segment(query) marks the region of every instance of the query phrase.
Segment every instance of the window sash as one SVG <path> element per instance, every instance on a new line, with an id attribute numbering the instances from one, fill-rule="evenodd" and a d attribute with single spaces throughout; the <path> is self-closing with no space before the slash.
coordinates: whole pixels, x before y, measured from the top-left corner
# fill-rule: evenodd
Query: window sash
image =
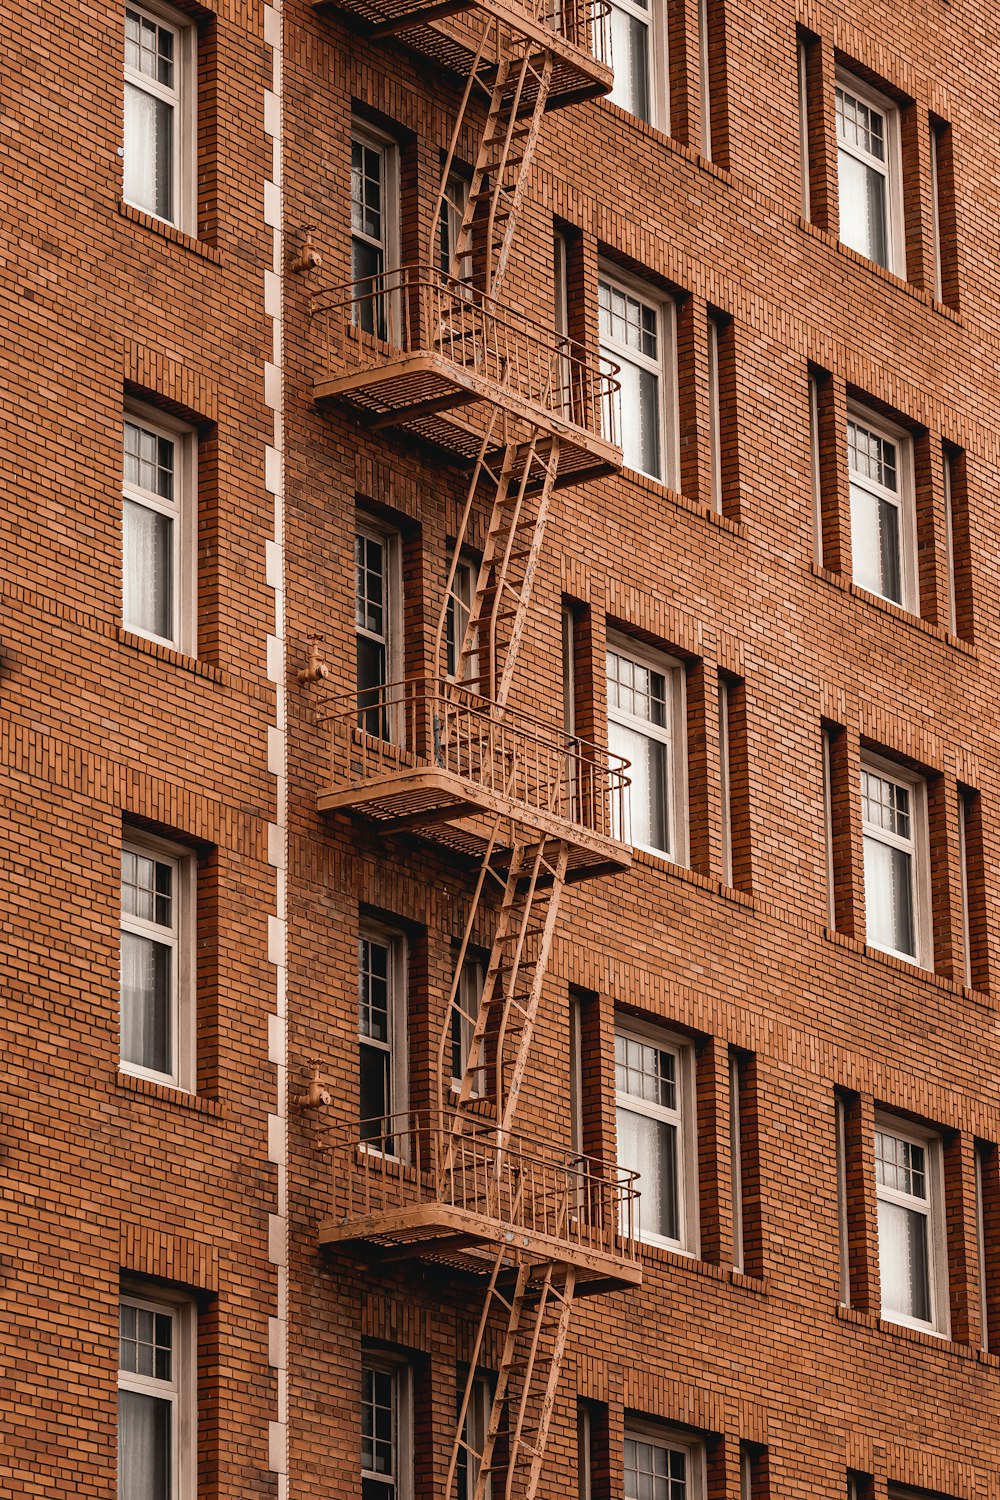
<path id="1" fill-rule="evenodd" d="M 917 1263 L 903 1259 L 893 1266 L 887 1258 L 891 1253 L 900 1251 L 898 1219 L 894 1231 L 887 1215 L 879 1214 L 878 1243 L 883 1316 L 907 1326 L 940 1333 L 947 1333 L 947 1292 L 943 1277 L 946 1260 L 939 1238 L 943 1231 L 943 1188 L 940 1157 L 940 1138 L 933 1134 L 901 1129 L 898 1119 L 876 1115 L 875 1131 L 891 1139 L 920 1147 L 924 1152 L 926 1198 L 875 1182 L 877 1204 L 912 1215 L 921 1228 L 922 1241 L 908 1241 L 902 1253 L 908 1257 L 916 1245 Z M 905 1299 L 917 1305 L 925 1301 L 928 1316 L 922 1317 L 896 1305 Z M 890 1272 L 897 1272 L 897 1281 L 890 1280 Z M 907 1219 L 905 1232 L 908 1236 L 911 1221 Z M 919 1283 L 912 1278 L 923 1277 Z"/>
<path id="2" fill-rule="evenodd" d="M 913 613 L 920 607 L 916 571 L 916 523 L 911 441 L 907 432 L 874 422 L 867 411 L 850 406 L 844 440 L 847 445 L 851 512 L 852 573 L 857 584 Z M 851 461 L 850 431 L 853 426 L 861 435 L 873 437 L 895 447 L 896 483 L 895 489 L 861 472 Z M 895 538 L 883 531 L 883 507 L 888 507 L 895 524 Z M 861 552 L 861 540 L 865 531 L 874 534 L 873 551 Z M 866 506 L 875 513 L 866 516 L 863 510 Z"/>
<path id="3" fill-rule="evenodd" d="M 672 1223 L 676 1232 L 665 1234 L 649 1227 L 639 1201 L 640 1239 L 686 1253 L 695 1254 L 696 1211 L 694 1197 L 696 1185 L 695 1169 L 692 1157 L 696 1127 L 694 1123 L 690 1049 L 654 1028 L 619 1025 L 615 1027 L 616 1042 L 620 1038 L 665 1052 L 674 1058 L 674 1081 L 676 1104 L 671 1107 L 647 1100 L 617 1087 L 615 1093 L 619 1166 L 626 1170 L 636 1170 L 622 1160 L 621 1115 L 629 1115 L 671 1130 L 672 1136 L 664 1137 L 658 1128 L 653 1138 L 658 1177 L 655 1202 L 661 1222 Z M 670 1148 L 665 1160 L 661 1148 L 669 1140 Z M 643 1179 L 640 1175 L 637 1189 L 643 1194 Z"/>
<path id="4" fill-rule="evenodd" d="M 128 1073 L 189 1091 L 193 1082 L 193 1047 L 192 1043 L 193 1011 L 191 946 L 194 934 L 193 875 L 190 858 L 171 854 L 157 844 L 124 840 L 120 851 L 168 866 L 172 874 L 171 924 L 166 926 L 125 911 L 119 896 L 120 967 L 119 988 L 119 1067 Z M 153 944 L 169 955 L 167 989 L 162 1025 L 167 1055 L 165 1069 L 149 1066 L 125 1056 L 127 1036 L 144 1037 L 150 1016 L 130 1014 L 128 1007 L 124 939 L 130 935 Z M 146 1037 L 146 1041 L 155 1046 L 155 1038 Z M 186 1005 L 191 1011 L 190 1017 L 184 1015 Z"/>
<path id="5" fill-rule="evenodd" d="M 682 865 L 687 857 L 685 817 L 685 764 L 683 730 L 685 722 L 684 680 L 682 664 L 652 652 L 647 655 L 636 650 L 634 644 L 611 634 L 607 642 L 607 657 L 616 657 L 663 676 L 665 687 L 665 724 L 661 726 L 609 703 L 607 708 L 609 750 L 626 755 L 632 762 L 629 772 L 632 781 L 624 796 L 630 824 L 628 831 L 630 842 Z M 636 736 L 662 749 L 662 763 L 653 780 L 645 773 L 647 765 L 655 767 L 656 755 L 643 764 L 626 748 L 629 736 Z M 651 836 L 659 825 L 664 832 L 661 845 L 640 836 L 647 821 Z M 615 737 L 615 728 L 624 731 L 624 738 Z"/>
<path id="6" fill-rule="evenodd" d="M 171 1319 L 171 1378 L 166 1380 L 123 1369 L 119 1350 L 117 1385 L 119 1396 L 118 1462 L 118 1494 L 125 1500 L 187 1500 L 192 1492 L 196 1447 L 196 1414 L 193 1357 L 193 1306 L 185 1299 L 155 1300 L 125 1289 L 119 1299 L 119 1340 L 121 1336 L 121 1311 L 126 1307 Z M 121 1397 L 130 1395 L 160 1402 L 167 1408 L 169 1427 L 164 1467 L 154 1472 L 142 1467 L 159 1456 L 148 1452 L 144 1455 L 128 1448 L 129 1427 L 135 1436 L 135 1427 L 127 1419 Z"/>
<path id="7" fill-rule="evenodd" d="M 189 30 L 137 5 L 130 5 L 125 8 L 173 37 L 174 85 L 167 85 L 123 61 L 124 108 L 123 139 L 124 170 L 123 197 L 142 211 L 169 223 L 179 224 L 194 206 L 186 203 L 185 179 L 190 175 L 185 159 L 184 135 L 188 71 L 192 62 L 189 46 Z M 156 158 L 141 155 L 143 142 L 135 138 L 129 127 L 128 93 L 131 89 L 169 110 L 166 141 L 161 144 L 169 153 L 165 203 L 157 203 Z M 142 179 L 142 191 L 135 191 L 136 171 Z M 160 148 L 158 136 L 154 134 L 153 143 Z"/>
<path id="8" fill-rule="evenodd" d="M 129 425 L 158 440 L 170 442 L 173 448 L 173 497 L 168 499 L 122 477 L 122 626 L 143 637 L 192 654 L 197 650 L 195 619 L 197 606 L 194 561 L 190 554 L 196 496 L 194 483 L 192 433 L 152 421 L 146 414 L 127 405 L 122 426 Z M 154 576 L 146 569 L 152 559 L 144 557 L 130 578 L 128 547 L 128 505 L 169 521 L 169 542 L 152 557 Z M 149 625 L 148 616 L 163 608 L 168 630 L 164 634 Z M 158 589 L 166 594 L 165 606 L 157 598 Z M 162 575 L 155 576 L 156 564 L 162 564 Z M 139 616 L 141 610 L 147 615 L 146 624 Z"/>
<path id="9" fill-rule="evenodd" d="M 370 1150 L 384 1149 L 387 1155 L 394 1156 L 405 1142 L 400 1142 L 390 1133 L 392 1120 L 404 1110 L 407 1090 L 406 1027 L 406 944 L 401 934 L 362 923 L 358 939 L 358 1017 L 357 1021 L 359 1088 L 363 1089 L 366 1081 L 365 1060 L 381 1070 L 381 1087 L 385 1093 L 383 1115 L 366 1115 L 362 1104 L 362 1124 L 369 1123 L 375 1127 L 363 1136 Z M 365 976 L 364 959 L 364 944 L 383 949 L 386 955 L 386 1035 L 384 1039 L 364 1033 L 361 1024 L 361 995 Z"/>

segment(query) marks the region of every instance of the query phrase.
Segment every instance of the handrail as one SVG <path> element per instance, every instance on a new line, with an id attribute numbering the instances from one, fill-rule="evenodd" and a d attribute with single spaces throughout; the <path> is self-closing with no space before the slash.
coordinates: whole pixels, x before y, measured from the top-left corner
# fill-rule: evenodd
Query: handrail
<path id="1" fill-rule="evenodd" d="M 320 703 L 317 712 L 320 723 L 329 727 L 332 785 L 361 785 L 405 768 L 434 768 L 480 786 L 484 792 L 534 812 L 560 818 L 608 838 L 627 839 L 629 760 L 545 720 L 493 703 L 447 677 L 413 677 L 359 694 L 339 694 Z"/>
<path id="2" fill-rule="evenodd" d="M 454 278 L 432 265 L 412 264 L 316 291 L 310 299 L 310 314 L 321 343 L 321 355 L 329 371 L 376 369 L 401 354 L 429 353 L 480 379 L 490 381 L 524 401 L 612 443 L 617 443 L 614 395 L 620 390 L 619 366 L 597 351 L 503 305 L 469 282 Z"/>
<path id="3" fill-rule="evenodd" d="M 407 1111 L 359 1123 L 328 1144 L 334 1163 L 336 1217 L 344 1224 L 401 1209 L 438 1205 L 496 1222 L 498 1238 L 512 1231 L 536 1234 L 584 1250 L 609 1254 L 626 1261 L 638 1260 L 639 1216 L 639 1174 L 613 1163 L 522 1136 L 509 1137 L 502 1147 L 487 1122 L 464 1122 L 461 1132 L 431 1124 L 417 1113 Z"/>

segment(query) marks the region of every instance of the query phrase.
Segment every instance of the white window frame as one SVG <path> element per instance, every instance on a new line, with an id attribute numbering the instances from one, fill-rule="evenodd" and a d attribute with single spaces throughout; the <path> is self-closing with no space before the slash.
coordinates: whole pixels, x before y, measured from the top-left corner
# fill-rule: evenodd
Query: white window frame
<path id="1" fill-rule="evenodd" d="M 735 1048 L 730 1048 L 728 1057 L 729 1075 L 730 1110 L 731 1183 L 733 1224 L 733 1268 L 742 1273 L 745 1267 L 745 1250 L 743 1196 L 743 1169 L 741 1093 L 746 1063 Z"/>
<path id="2" fill-rule="evenodd" d="M 661 475 L 650 474 L 629 464 L 629 455 L 625 455 L 625 465 L 669 489 L 679 491 L 680 452 L 677 395 L 677 340 L 675 300 L 639 279 L 623 274 L 613 263 L 601 260 L 598 267 L 598 280 L 613 290 L 653 311 L 656 315 L 658 357 L 654 359 L 629 345 L 621 343 L 611 337 L 600 336 L 600 354 L 620 365 L 630 364 L 657 377 L 659 440 Z"/>
<path id="3" fill-rule="evenodd" d="M 731 727 L 731 702 L 732 684 L 723 674 L 718 675 L 719 770 L 720 774 L 720 829 L 723 883 L 728 887 L 733 887 L 732 804 L 731 751 L 730 743 Z"/>
<path id="4" fill-rule="evenodd" d="M 954 509 L 953 502 L 954 470 L 958 455 L 944 442 L 942 448 L 943 489 L 945 530 L 945 556 L 947 587 L 948 628 L 953 637 L 958 635 L 955 559 Z"/>
<path id="5" fill-rule="evenodd" d="M 987 1283 L 987 1265 L 985 1223 L 985 1193 L 984 1174 L 988 1147 L 985 1142 L 974 1140 L 974 1178 L 977 1264 L 979 1281 L 980 1347 L 986 1351 L 990 1351 L 989 1326 L 989 1291 Z"/>
<path id="6" fill-rule="evenodd" d="M 822 508 L 822 483 L 820 441 L 819 384 L 817 376 L 810 370 L 808 377 L 810 462 L 811 493 L 813 513 L 814 547 L 817 564 L 821 567 L 825 566 Z"/>
<path id="7" fill-rule="evenodd" d="M 682 662 L 619 632 L 608 631 L 606 652 L 627 658 L 664 676 L 666 683 L 669 724 L 662 727 L 608 706 L 608 725 L 615 723 L 667 745 L 668 831 L 671 848 L 669 852 L 646 845 L 632 844 L 681 867 L 689 865 L 686 675 Z M 626 791 L 626 806 L 629 806 L 630 791 Z"/>
<path id="8" fill-rule="evenodd" d="M 450 251 L 457 242 L 467 205 L 471 184 L 470 180 L 460 172 L 454 171 L 447 178 L 444 195 L 441 202 L 438 236 L 439 252 L 438 263 L 443 275 L 450 275 L 450 254 L 448 266 L 444 264 L 444 248 L 440 231 L 446 224 Z M 461 258 L 456 279 L 465 282 L 470 281 L 473 274 L 473 257 L 471 251 Z"/>
<path id="9" fill-rule="evenodd" d="M 811 221 L 811 188 L 810 183 L 811 161 L 808 110 L 809 99 L 808 76 L 808 46 L 800 35 L 797 39 L 797 80 L 799 112 L 800 160 L 801 184 L 801 204 L 802 216 L 806 222 Z"/>
<path id="10" fill-rule="evenodd" d="M 390 526 L 381 524 L 366 512 L 356 511 L 354 537 L 362 537 L 378 543 L 385 548 L 384 616 L 385 630 L 382 638 L 359 623 L 357 615 L 357 582 L 354 576 L 354 614 L 355 656 L 357 662 L 357 640 L 363 638 L 385 646 L 385 680 L 383 691 L 400 683 L 403 677 L 403 598 L 402 539 L 399 532 Z M 393 700 L 386 703 L 386 715 L 389 743 L 400 743 L 403 730 L 403 703 Z"/>
<path id="11" fill-rule="evenodd" d="M 844 1098 L 838 1093 L 835 1097 L 835 1138 L 837 1191 L 839 1272 L 839 1296 L 840 1306 L 851 1307 L 850 1247 L 848 1213 L 846 1118 L 846 1106 Z"/>
<path id="12" fill-rule="evenodd" d="M 469 553 L 463 550 L 457 561 L 448 602 L 448 611 L 445 644 L 447 677 L 453 681 L 457 680 L 456 673 L 467 623 L 470 617 L 480 570 L 480 562 Z M 479 670 L 479 654 L 477 650 L 470 658 L 463 680 L 475 680 Z M 448 651 L 447 629 L 452 633 L 453 653 Z M 475 691 L 481 692 L 482 684 L 477 684 Z"/>
<path id="13" fill-rule="evenodd" d="M 123 1282 L 119 1297 L 119 1341 L 122 1306 L 126 1304 L 156 1314 L 170 1316 L 173 1326 L 172 1361 L 173 1377 L 170 1383 L 122 1370 L 119 1343 L 117 1389 L 168 1400 L 172 1407 L 171 1434 L 171 1473 L 170 1500 L 195 1500 L 197 1478 L 197 1315 L 193 1298 L 171 1289 L 130 1280 Z"/>
<path id="14" fill-rule="evenodd" d="M 842 140 L 836 125 L 837 112 L 834 106 L 834 116 L 837 151 L 843 150 L 865 166 L 880 172 L 886 178 L 886 244 L 888 265 L 884 268 L 905 280 L 906 272 L 905 233 L 902 185 L 903 175 L 899 108 L 891 99 L 869 86 L 848 70 L 837 67 L 835 87 L 849 94 L 868 107 L 880 113 L 885 121 L 885 160 L 881 162 L 858 146 Z"/>
<path id="15" fill-rule="evenodd" d="M 650 0 L 649 8 L 645 9 L 635 0 L 613 0 L 613 6 L 631 21 L 635 20 L 647 28 L 647 82 L 648 120 L 637 114 L 615 94 L 614 86 L 607 99 L 633 118 L 640 119 L 667 135 L 671 131 L 671 103 L 669 83 L 668 26 L 666 0 Z M 619 72 L 621 64 L 613 58 L 612 21 L 610 11 L 594 25 L 594 47 L 596 56 Z"/>
<path id="16" fill-rule="evenodd" d="M 463 1439 L 472 1449 L 481 1454 L 484 1449 L 493 1402 L 493 1391 L 490 1376 L 478 1371 L 473 1378 L 469 1404 L 463 1428 Z M 466 1480 L 464 1494 L 460 1482 L 458 1486 L 458 1500 L 473 1500 L 480 1467 L 479 1463 L 473 1459 L 473 1455 L 466 1450 Z M 484 1485 L 483 1500 L 489 1500 L 492 1492 L 491 1476 L 487 1474 Z M 464 1392 L 464 1380 L 457 1393 L 459 1413 Z"/>
<path id="17" fill-rule="evenodd" d="M 901 600 L 895 601 L 875 591 L 876 595 L 915 615 L 919 614 L 920 603 L 917 563 L 917 538 L 914 461 L 912 436 L 904 429 L 885 420 L 860 403 L 849 402 L 847 412 L 848 424 L 853 423 L 883 440 L 894 444 L 897 456 L 897 491 L 892 491 L 875 480 L 855 474 L 850 468 L 849 433 L 845 428 L 843 440 L 847 449 L 849 486 L 863 490 L 875 499 L 895 505 L 899 513 L 900 584 Z M 852 503 L 852 577 L 858 572 L 854 562 L 855 529 Z"/>
<path id="18" fill-rule="evenodd" d="M 968 842 L 968 828 L 969 806 L 965 791 L 959 786 L 957 794 L 957 812 L 962 936 L 963 942 L 962 971 L 964 984 L 972 989 L 972 936 L 969 895 Z"/>
<path id="19" fill-rule="evenodd" d="M 144 74 L 131 69 L 123 60 L 123 85 L 129 85 L 172 106 L 172 141 L 173 175 L 171 189 L 174 211 L 173 218 L 164 219 L 145 205 L 133 204 L 140 211 L 193 235 L 197 233 L 197 46 L 197 30 L 188 17 L 168 6 L 145 0 L 140 5 L 129 1 L 123 10 L 131 10 L 150 23 L 169 30 L 175 38 L 174 51 L 175 87 L 169 88 Z M 129 148 L 125 134 L 123 94 L 123 158 Z"/>
<path id="20" fill-rule="evenodd" d="M 407 938 L 400 930 L 363 917 L 359 925 L 358 938 L 358 983 L 361 976 L 361 942 L 366 941 L 384 946 L 388 949 L 387 974 L 389 1039 L 386 1044 L 362 1035 L 358 1017 L 357 1032 L 359 1049 L 358 1082 L 360 1091 L 360 1048 L 365 1046 L 389 1056 L 389 1108 L 385 1118 L 398 1121 L 408 1108 L 409 1075 L 408 1060 L 408 999 L 407 995 L 408 957 Z M 363 1142 L 364 1149 L 387 1158 L 405 1160 L 409 1149 L 404 1120 L 402 1130 L 395 1130 L 393 1151 L 383 1151 L 375 1138 Z"/>
<path id="21" fill-rule="evenodd" d="M 694 1258 L 700 1255 L 698 1168 L 698 1138 L 694 1048 L 690 1040 L 663 1027 L 619 1013 L 615 1021 L 615 1038 L 622 1036 L 673 1054 L 676 1062 L 675 1072 L 677 1105 L 673 1110 L 615 1089 L 615 1109 L 643 1115 L 673 1125 L 677 1132 L 677 1203 L 679 1235 L 676 1241 L 651 1232 L 644 1228 L 640 1196 L 639 1211 L 639 1241 Z M 637 1187 L 641 1196 L 642 1181 L 640 1176 Z"/>
<path id="22" fill-rule="evenodd" d="M 928 1287 L 931 1315 L 928 1321 L 915 1319 L 888 1309 L 882 1296 L 881 1317 L 887 1321 L 944 1337 L 950 1335 L 950 1320 L 942 1141 L 940 1134 L 883 1111 L 877 1111 L 875 1118 L 876 1131 L 924 1148 L 928 1197 L 922 1200 L 898 1190 L 875 1183 L 877 1202 L 884 1201 L 924 1214 L 927 1219 Z"/>
<path id="23" fill-rule="evenodd" d="M 704 1441 L 690 1432 L 677 1429 L 665 1423 L 653 1422 L 627 1413 L 624 1426 L 624 1440 L 648 1444 L 683 1454 L 686 1461 L 686 1482 L 688 1493 L 686 1500 L 705 1500 L 707 1467 Z"/>
<path id="24" fill-rule="evenodd" d="M 468 954 L 462 966 L 457 999 L 462 1011 L 452 1010 L 452 1026 L 451 1039 L 452 1059 L 454 1063 L 455 1024 L 459 1029 L 459 1049 L 463 1070 L 468 1063 L 475 1026 L 475 1018 L 480 1007 L 485 977 L 485 962 L 480 956 Z M 484 1096 L 485 1069 L 476 1075 L 476 1080 L 473 1084 L 470 1097 L 479 1098 Z M 455 1094 L 461 1089 L 462 1075 L 456 1075 L 452 1066 L 451 1089 Z"/>
<path id="25" fill-rule="evenodd" d="M 174 479 L 175 493 L 173 502 L 123 480 L 123 499 L 169 517 L 173 522 L 173 541 L 171 561 L 173 594 L 171 635 L 160 636 L 126 620 L 124 610 L 124 571 L 122 581 L 122 625 L 128 631 L 193 657 L 197 655 L 197 434 L 190 426 L 175 420 L 149 405 L 129 400 L 124 405 L 123 424 L 130 423 L 174 444 L 175 460 Z"/>
<path id="26" fill-rule="evenodd" d="M 121 850 L 164 863 L 172 869 L 172 908 L 174 919 L 171 930 L 124 912 L 119 894 L 120 931 L 152 939 L 169 947 L 173 955 L 171 970 L 171 1005 L 172 1070 L 162 1073 L 125 1060 L 122 1054 L 121 1027 L 124 1017 L 121 984 L 119 998 L 119 1069 L 125 1073 L 194 1094 L 196 1086 L 196 862 L 192 851 L 127 825 L 122 833 Z"/>
<path id="27" fill-rule="evenodd" d="M 930 853 L 926 778 L 894 762 L 866 750 L 861 753 L 861 768 L 907 789 L 910 795 L 911 834 L 908 840 L 887 830 L 866 825 L 862 814 L 862 839 L 870 837 L 891 847 L 908 851 L 911 855 L 913 920 L 915 954 L 910 954 L 876 944 L 867 935 L 867 910 L 869 894 L 865 889 L 866 921 L 866 942 L 871 946 L 925 969 L 933 968 L 933 943 L 930 868 Z"/>
<path id="28" fill-rule="evenodd" d="M 350 124 L 351 158 L 355 141 L 377 152 L 382 162 L 381 190 L 383 233 L 380 239 L 355 230 L 353 224 L 353 185 L 350 186 L 349 199 L 352 215 L 350 232 L 353 281 L 353 247 L 356 240 L 381 253 L 383 286 L 387 285 L 386 279 L 400 267 L 400 191 L 399 144 L 395 138 L 353 115 Z M 399 286 L 392 283 L 382 296 L 386 330 L 386 342 L 398 345 L 401 337 L 401 299 Z"/>
<path id="29" fill-rule="evenodd" d="M 723 508 L 722 442 L 721 421 L 721 391 L 719 365 L 719 348 L 720 328 L 718 320 L 710 310 L 707 317 L 708 385 L 709 405 L 709 440 L 711 487 L 711 508 L 717 514 L 722 514 Z"/>
<path id="30" fill-rule="evenodd" d="M 413 1374 L 411 1365 L 402 1357 L 387 1351 L 369 1349 L 362 1347 L 361 1370 L 368 1368 L 389 1375 L 393 1382 L 393 1396 L 395 1404 L 395 1425 L 394 1442 L 395 1472 L 391 1481 L 394 1486 L 394 1500 L 413 1500 Z M 359 1455 L 359 1467 L 361 1484 L 367 1479 L 380 1484 L 390 1483 L 384 1475 L 361 1468 Z M 362 1425 L 359 1419 L 358 1431 L 359 1445 L 362 1434 Z"/>

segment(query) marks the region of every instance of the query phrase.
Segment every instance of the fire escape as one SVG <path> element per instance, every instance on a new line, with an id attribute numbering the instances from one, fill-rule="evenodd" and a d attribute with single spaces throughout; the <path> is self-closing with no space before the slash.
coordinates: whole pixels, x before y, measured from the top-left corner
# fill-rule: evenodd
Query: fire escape
<path id="1" fill-rule="evenodd" d="M 538 1485 L 574 1298 L 639 1284 L 637 1202 L 633 1173 L 529 1138 L 517 1130 L 517 1109 L 564 886 L 628 867 L 626 762 L 509 702 L 553 492 L 614 470 L 622 461 L 614 430 L 615 370 L 601 356 L 506 306 L 499 296 L 545 113 L 608 91 L 612 72 L 592 54 L 602 0 L 336 0 L 372 42 L 392 38 L 465 82 L 431 224 L 426 261 L 313 294 L 312 313 L 319 367 L 314 399 L 346 408 L 376 431 L 396 432 L 469 471 L 466 499 L 438 625 L 431 674 L 320 704 L 331 756 L 318 807 L 364 819 L 388 836 L 402 831 L 432 842 L 478 872 L 437 1045 L 436 1094 L 427 1112 L 365 1122 L 337 1149 L 333 1213 L 320 1225 L 320 1242 L 363 1250 L 376 1264 L 418 1259 L 482 1278 L 486 1290 L 441 1500 L 453 1500 L 459 1469 L 474 1477 L 473 1500 L 532 1500 Z M 460 142 L 474 130 L 479 147 L 445 270 L 438 252 L 439 228 Z M 475 594 L 459 613 L 455 574 L 475 518 L 488 516 Z M 472 1444 L 468 1420 L 477 1368 L 493 1363 L 497 1376 L 486 1431 Z M 476 994 L 467 981 L 474 939 L 485 930 L 493 935 Z M 449 674 L 443 670 L 449 610 L 465 624 Z"/>

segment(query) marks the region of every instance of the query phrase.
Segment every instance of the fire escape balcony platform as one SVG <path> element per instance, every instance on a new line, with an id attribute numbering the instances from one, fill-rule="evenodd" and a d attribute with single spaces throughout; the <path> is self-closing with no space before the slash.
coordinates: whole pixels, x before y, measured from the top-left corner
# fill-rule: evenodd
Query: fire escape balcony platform
<path id="1" fill-rule="evenodd" d="M 460 78 L 466 78 L 475 65 L 485 24 L 495 23 L 484 59 L 489 67 L 499 54 L 498 39 L 503 35 L 516 37 L 539 51 L 552 53 L 554 63 L 546 110 L 551 110 L 607 94 L 613 85 L 613 70 L 606 56 L 606 4 L 601 0 L 541 0 L 537 3 L 520 3 L 516 0 L 313 0 L 315 10 L 337 9 L 345 13 L 350 23 L 371 41 L 395 39 L 436 66 Z"/>
<path id="2" fill-rule="evenodd" d="M 500 708 L 448 679 L 419 678 L 388 686 L 358 708 L 357 694 L 334 700 L 319 710 L 331 733 L 331 775 L 317 797 L 321 812 L 348 812 L 372 822 L 383 834 L 411 832 L 471 861 L 481 858 L 500 815 L 502 832 L 499 846 L 543 838 L 568 844 L 567 879 L 572 882 L 628 869 L 632 851 L 620 836 L 627 816 L 627 764 L 623 759 L 531 717 Z"/>
<path id="3" fill-rule="evenodd" d="M 614 430 L 617 367 L 602 357 L 508 309 L 469 285 L 426 266 L 406 266 L 379 276 L 316 293 L 311 304 L 319 366 L 313 387 L 316 403 L 332 401 L 348 408 L 374 429 L 393 429 L 449 454 L 459 465 L 474 466 L 492 424 L 489 452 L 498 454 L 507 441 L 526 444 L 537 434 L 560 440 L 555 485 L 578 483 L 616 471 L 623 461 Z"/>
<path id="4" fill-rule="evenodd" d="M 638 1193 L 633 1174 L 620 1174 L 617 1167 L 517 1137 L 501 1150 L 489 1130 L 452 1139 L 447 1128 L 424 1126 L 411 1114 L 391 1122 L 371 1122 L 358 1137 L 333 1149 L 337 1211 L 318 1225 L 319 1244 L 352 1248 L 378 1266 L 417 1261 L 486 1278 L 502 1250 L 512 1273 L 523 1263 L 572 1265 L 578 1272 L 576 1295 L 603 1293 L 642 1284 L 637 1242 Z M 452 1166 L 446 1165 L 451 1144 Z"/>

